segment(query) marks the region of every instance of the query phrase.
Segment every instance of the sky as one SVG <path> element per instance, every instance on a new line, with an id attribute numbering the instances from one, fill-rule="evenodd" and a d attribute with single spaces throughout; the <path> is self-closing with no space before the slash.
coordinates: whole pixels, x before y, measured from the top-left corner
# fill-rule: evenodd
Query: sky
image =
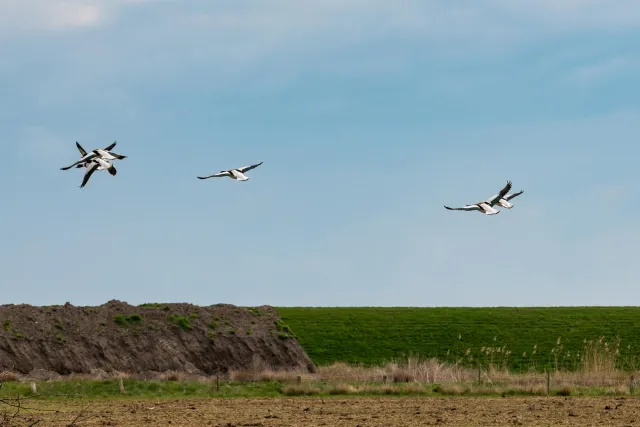
<path id="1" fill-rule="evenodd" d="M 183 0 L 0 0 L 0 180 L 2 187 L 0 234 L 0 303 L 99 305 L 113 299 L 139 304 L 145 302 L 293 306 L 532 306 L 633 305 L 640 301 L 638 246 L 640 239 L 640 142 L 640 3 L 635 0 L 439 0 L 308 0 L 187 1 Z M 79 159 L 75 141 L 92 150 L 114 142 L 125 160 L 116 161 L 117 177 L 101 171 L 81 190 L 83 169 L 59 170 Z M 443 209 L 483 201 L 500 190 L 509 179 L 522 195 L 513 200 L 515 207 L 493 216 Z M 195 177 L 263 161 L 244 183 L 225 178 L 200 181 Z"/>

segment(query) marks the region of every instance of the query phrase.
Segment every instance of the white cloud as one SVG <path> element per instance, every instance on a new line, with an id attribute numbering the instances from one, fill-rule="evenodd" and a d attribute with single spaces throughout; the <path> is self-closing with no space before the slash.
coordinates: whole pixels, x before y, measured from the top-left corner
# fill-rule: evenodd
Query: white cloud
<path id="1" fill-rule="evenodd" d="M 42 33 L 53 30 L 69 29 L 96 26 L 101 23 L 106 17 L 108 11 L 103 2 L 99 1 L 65 0 L 6 0 L 0 3 L 0 34 L 16 35 L 16 33 Z"/>

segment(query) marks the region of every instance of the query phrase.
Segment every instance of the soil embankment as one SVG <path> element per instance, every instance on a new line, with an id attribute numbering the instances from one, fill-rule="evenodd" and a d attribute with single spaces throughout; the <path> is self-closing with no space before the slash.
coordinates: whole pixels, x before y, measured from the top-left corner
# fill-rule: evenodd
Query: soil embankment
<path id="1" fill-rule="evenodd" d="M 224 373 L 230 370 L 249 370 L 258 363 L 276 370 L 299 368 L 311 371 L 315 369 L 312 362 L 274 309 L 268 306 L 248 308 L 225 305 L 202 307 L 189 304 L 159 304 L 135 306 L 115 300 L 96 307 L 77 307 L 68 303 L 62 306 L 0 305 L 0 369 L 26 374 L 38 372 L 66 375 L 75 373 L 118 372 L 133 374 L 173 371 L 199 375 L 212 375 L 218 371 Z"/>

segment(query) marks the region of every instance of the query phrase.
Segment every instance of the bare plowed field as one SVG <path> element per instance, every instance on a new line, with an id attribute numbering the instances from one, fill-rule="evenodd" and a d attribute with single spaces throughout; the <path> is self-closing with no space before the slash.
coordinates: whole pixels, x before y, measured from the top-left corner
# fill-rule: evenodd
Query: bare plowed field
<path id="1" fill-rule="evenodd" d="M 632 426 L 640 424 L 640 399 L 630 398 L 527 398 L 512 397 L 508 398 L 299 398 L 165 400 L 115 400 L 92 403 L 77 423 L 78 426 L 120 426 L 124 427 L 155 426 L 294 426 L 361 427 L 378 426 L 382 427 L 405 426 L 558 426 Z M 76 402 L 65 406 L 61 413 L 41 413 L 37 416 L 43 418 L 41 425 L 69 425 L 80 407 L 86 403 Z M 47 402 L 46 407 L 53 408 L 57 403 Z"/>

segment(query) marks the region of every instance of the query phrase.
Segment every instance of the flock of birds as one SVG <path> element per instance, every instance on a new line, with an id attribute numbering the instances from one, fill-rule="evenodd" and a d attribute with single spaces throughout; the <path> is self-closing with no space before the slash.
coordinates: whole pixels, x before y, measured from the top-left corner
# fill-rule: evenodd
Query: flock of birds
<path id="1" fill-rule="evenodd" d="M 511 209 L 514 205 L 509 201 L 523 193 L 523 191 L 515 193 L 508 194 L 512 186 L 512 182 L 508 181 L 505 187 L 497 194 L 484 201 L 458 208 L 452 208 L 447 206 L 443 206 L 449 210 L 478 211 L 487 215 L 492 215 L 499 214 L 500 210 L 496 209 L 495 206 L 498 205 L 508 209 Z"/>
<path id="2" fill-rule="evenodd" d="M 80 159 L 71 165 L 66 167 L 61 168 L 61 170 L 68 170 L 72 168 L 87 168 L 80 189 L 85 186 L 95 171 L 107 170 L 114 177 L 117 173 L 116 167 L 109 161 L 125 159 L 127 156 L 115 153 L 111 151 L 115 148 L 117 141 L 106 147 L 101 149 L 96 149 L 88 153 L 76 140 L 76 145 L 81 155 Z M 513 184 L 509 180 L 505 187 L 497 194 L 484 201 L 464 206 L 460 208 L 452 208 L 445 205 L 444 207 L 449 210 L 472 211 L 476 211 L 488 215 L 494 215 L 501 212 L 494 206 L 500 206 L 510 210 L 514 205 L 509 201 L 523 193 L 523 191 L 515 193 L 508 194 Z M 215 174 L 207 176 L 198 176 L 197 178 L 202 180 L 217 177 L 228 177 L 240 181 L 246 181 L 250 179 L 244 174 L 264 163 L 259 161 L 259 163 L 248 166 L 221 171 Z"/>
<path id="3" fill-rule="evenodd" d="M 112 152 L 118 142 L 116 141 L 105 148 L 92 150 L 89 154 L 76 140 L 76 145 L 81 155 L 80 159 L 71 165 L 66 167 L 61 168 L 61 170 L 68 170 L 72 168 L 87 168 L 80 189 L 85 186 L 95 171 L 107 170 L 113 176 L 117 175 L 117 171 L 111 160 L 121 160 L 126 158 L 126 156 Z M 196 177 L 202 180 L 217 177 L 228 177 L 240 181 L 246 181 L 250 179 L 244 173 L 261 165 L 263 162 L 256 164 L 228 170 L 224 170 L 218 173 L 209 176 L 201 177 Z"/>

